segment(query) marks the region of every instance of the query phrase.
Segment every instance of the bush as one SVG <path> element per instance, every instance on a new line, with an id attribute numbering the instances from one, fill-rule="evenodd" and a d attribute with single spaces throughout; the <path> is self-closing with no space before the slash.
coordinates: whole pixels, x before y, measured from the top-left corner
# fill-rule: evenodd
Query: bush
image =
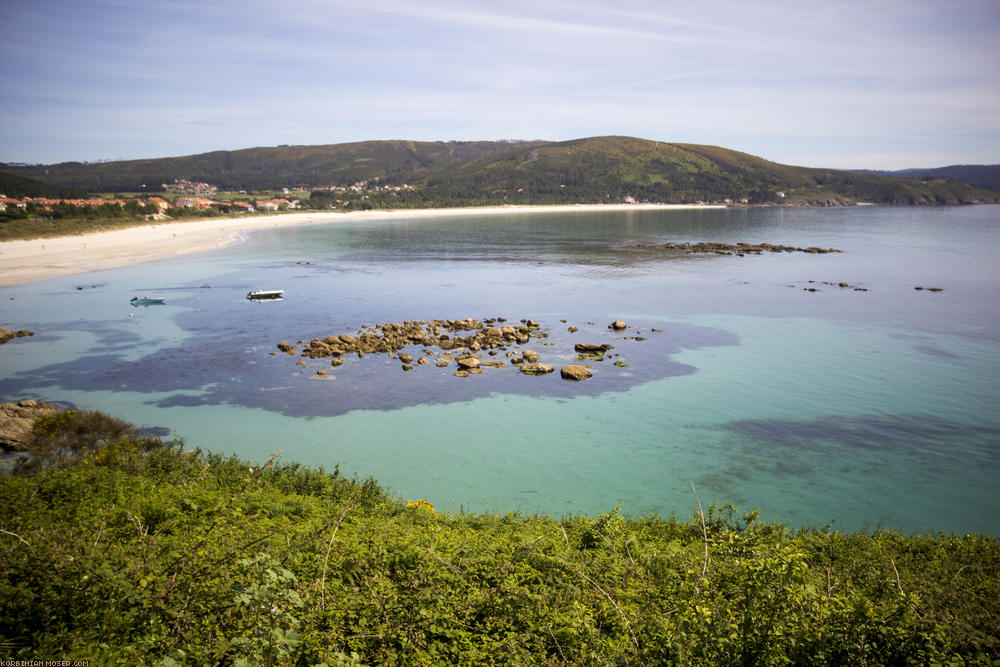
<path id="1" fill-rule="evenodd" d="M 0 502 L 5 510 L 0 540 L 0 658 L 89 659 L 99 664 L 232 665 L 564 663 L 575 664 L 986 664 L 1000 659 L 996 619 L 1000 617 L 1000 547 L 992 536 L 847 534 L 825 528 L 793 531 L 719 504 L 690 518 L 626 517 L 616 508 L 595 518 L 504 515 L 453 515 L 435 511 L 428 501 L 390 499 L 373 479 L 362 480 L 273 460 L 261 465 L 139 438 L 133 426 L 102 414 L 75 412 L 40 420 L 35 435 L 48 455 L 43 466 L 0 477 Z"/>

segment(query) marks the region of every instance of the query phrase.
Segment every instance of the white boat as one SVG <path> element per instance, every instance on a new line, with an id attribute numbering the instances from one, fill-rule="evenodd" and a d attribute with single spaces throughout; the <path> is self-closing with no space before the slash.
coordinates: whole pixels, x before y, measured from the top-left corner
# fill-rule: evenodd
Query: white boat
<path id="1" fill-rule="evenodd" d="M 282 300 L 283 296 L 283 290 L 255 290 L 248 293 L 246 299 L 253 301 L 278 300 Z"/>

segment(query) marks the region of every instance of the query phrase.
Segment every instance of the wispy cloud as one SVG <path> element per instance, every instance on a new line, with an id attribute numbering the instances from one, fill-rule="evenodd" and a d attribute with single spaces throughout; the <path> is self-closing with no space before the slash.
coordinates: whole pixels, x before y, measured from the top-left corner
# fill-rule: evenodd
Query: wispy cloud
<path id="1" fill-rule="evenodd" d="M 967 161 L 1000 162 L 998 132 L 1000 14 L 993 0 L 962 0 L 946 5 L 928 0 L 833 0 L 818 4 L 781 0 L 760 4 L 727 1 L 579 0 L 501 0 L 487 5 L 445 0 L 414 3 L 401 0 L 288 0 L 278 8 L 269 0 L 161 0 L 153 4 L 119 0 L 56 0 L 46 3 L 10 0 L 0 6 L 0 83 L 9 94 L 0 112 L 0 160 L 51 161 L 113 155 L 137 157 L 277 143 L 321 143 L 391 136 L 416 139 L 539 138 L 561 139 L 600 134 L 633 134 L 650 138 L 730 145 L 774 159 L 837 166 L 846 146 L 865 146 L 864 154 L 910 160 L 912 155 L 966 156 Z"/>

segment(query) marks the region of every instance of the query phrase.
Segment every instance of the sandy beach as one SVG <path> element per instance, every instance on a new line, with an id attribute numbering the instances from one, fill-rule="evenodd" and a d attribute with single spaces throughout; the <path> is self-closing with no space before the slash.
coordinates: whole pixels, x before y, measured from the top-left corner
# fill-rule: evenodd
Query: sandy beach
<path id="1" fill-rule="evenodd" d="M 406 219 L 434 217 L 584 211 L 720 208 L 701 205 L 609 204 L 604 205 L 509 206 L 439 209 L 419 209 L 342 212 L 308 212 L 234 218 L 222 218 L 183 222 L 167 222 L 92 234 L 41 239 L 0 242 L 0 287 L 124 266 L 156 259 L 212 249 L 244 240 L 247 233 L 263 228 L 357 220 Z"/>

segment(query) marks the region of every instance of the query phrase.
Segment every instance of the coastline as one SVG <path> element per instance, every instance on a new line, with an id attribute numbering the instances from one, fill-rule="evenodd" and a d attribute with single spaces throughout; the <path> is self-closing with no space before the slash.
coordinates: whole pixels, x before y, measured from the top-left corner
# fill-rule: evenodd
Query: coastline
<path id="1" fill-rule="evenodd" d="M 185 222 L 158 223 L 84 235 L 0 242 L 0 288 L 70 275 L 81 274 L 212 249 L 244 240 L 246 233 L 260 228 L 365 220 L 409 219 L 436 217 L 532 213 L 637 210 L 659 210 L 725 208 L 721 206 L 676 204 L 579 204 L 575 205 L 503 206 L 432 209 L 406 209 L 339 212 L 310 212 L 252 216 L 244 218 L 216 218 Z"/>

